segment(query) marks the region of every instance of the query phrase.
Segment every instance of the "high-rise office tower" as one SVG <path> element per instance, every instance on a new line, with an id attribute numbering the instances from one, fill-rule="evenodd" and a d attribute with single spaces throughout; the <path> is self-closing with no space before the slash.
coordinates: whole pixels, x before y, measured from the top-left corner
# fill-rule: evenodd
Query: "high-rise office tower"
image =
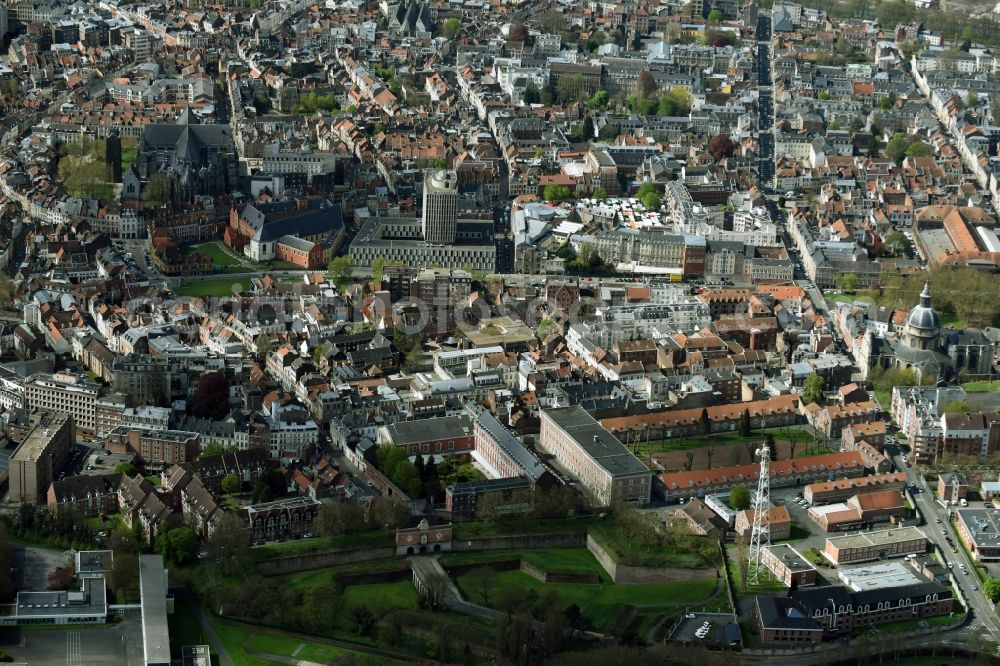
<path id="1" fill-rule="evenodd" d="M 422 229 L 424 240 L 430 244 L 451 245 L 455 243 L 458 188 L 456 172 L 447 170 L 438 170 L 425 173 L 423 198 Z"/>

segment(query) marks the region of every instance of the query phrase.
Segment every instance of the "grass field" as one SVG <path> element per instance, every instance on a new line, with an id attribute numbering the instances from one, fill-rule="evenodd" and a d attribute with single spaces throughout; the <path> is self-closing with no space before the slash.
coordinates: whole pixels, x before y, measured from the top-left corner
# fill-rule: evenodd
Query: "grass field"
<path id="1" fill-rule="evenodd" d="M 718 550 L 704 537 L 691 536 L 681 540 L 656 544 L 641 544 L 628 541 L 614 523 L 600 523 L 591 529 L 590 534 L 608 553 L 618 563 L 637 566 L 686 568 L 691 569 L 699 569 L 708 566 L 707 553 L 711 552 L 718 560 Z M 698 551 L 704 547 L 704 551 Z"/>
<path id="2" fill-rule="evenodd" d="M 760 441 L 762 437 L 759 431 L 755 431 L 749 437 L 745 437 L 736 432 L 713 435 L 705 438 L 684 438 L 660 440 L 642 441 L 629 448 L 637 448 L 637 455 L 666 452 L 705 447 L 709 444 L 725 444 L 740 443 L 750 441 Z M 765 433 L 773 435 L 776 441 L 793 441 L 799 443 L 812 443 L 816 441 L 815 437 L 805 430 L 786 428 L 773 428 L 765 430 Z M 805 455 L 804 449 L 800 455 Z"/>
<path id="3" fill-rule="evenodd" d="M 213 264 L 220 266 L 226 266 L 239 265 L 238 261 L 222 250 L 217 243 L 210 242 L 199 245 L 192 246 L 187 250 L 186 255 L 190 255 L 197 251 L 204 253 L 211 257 Z"/>
<path id="4" fill-rule="evenodd" d="M 219 278 L 215 279 L 200 279 L 181 287 L 177 290 L 179 295 L 192 297 L 209 296 L 226 297 L 234 294 L 233 286 L 238 284 L 238 291 L 245 292 L 250 290 L 250 282 L 246 279 Z"/>
<path id="5" fill-rule="evenodd" d="M 501 594 L 494 594 L 490 599 L 492 605 L 494 598 L 502 598 L 502 592 L 505 588 L 517 588 L 527 592 L 534 591 L 538 593 L 553 591 L 558 594 L 562 605 L 577 604 L 587 618 L 598 628 L 613 626 L 624 605 L 647 606 L 668 606 L 674 604 L 697 604 L 709 597 L 717 587 L 717 581 L 713 579 L 660 584 L 638 585 L 543 583 L 532 577 L 519 571 L 497 572 L 495 580 L 495 590 Z M 468 573 L 456 578 L 457 582 L 465 597 L 477 604 L 483 600 L 468 584 Z"/>
<path id="6" fill-rule="evenodd" d="M 344 588 L 341 598 L 341 603 L 346 607 L 362 604 L 367 605 L 372 612 L 379 615 L 390 610 L 401 608 L 412 609 L 417 609 L 417 595 L 411 580 L 404 580 L 394 583 L 363 585 L 350 585 Z"/>
<path id="7" fill-rule="evenodd" d="M 391 547 L 393 543 L 392 537 L 382 530 L 340 536 L 332 538 L 316 538 L 300 539 L 283 542 L 273 543 L 254 548 L 253 552 L 258 559 L 278 557 L 331 550 L 379 547 Z"/>
<path id="8" fill-rule="evenodd" d="M 600 575 L 603 581 L 608 581 L 606 573 L 591 553 L 585 548 L 567 548 L 524 551 L 487 551 L 441 555 L 440 560 L 443 566 L 481 563 L 486 567 L 491 562 L 514 559 L 519 559 L 533 565 L 546 572 L 553 573 L 593 574 Z"/>
<path id="9" fill-rule="evenodd" d="M 967 392 L 974 393 L 985 392 L 1000 391 L 1000 380 L 994 380 L 992 381 L 974 381 L 963 383 L 962 386 Z"/>
<path id="10" fill-rule="evenodd" d="M 269 666 L 284 662 L 271 661 L 252 656 L 246 650 L 252 651 L 305 660 L 317 663 L 326 663 L 338 657 L 354 654 L 358 664 L 395 664 L 400 662 L 382 657 L 374 657 L 343 648 L 310 641 L 304 635 L 301 641 L 297 638 L 254 632 L 253 630 L 222 623 L 214 623 L 214 628 L 235 666 Z"/>

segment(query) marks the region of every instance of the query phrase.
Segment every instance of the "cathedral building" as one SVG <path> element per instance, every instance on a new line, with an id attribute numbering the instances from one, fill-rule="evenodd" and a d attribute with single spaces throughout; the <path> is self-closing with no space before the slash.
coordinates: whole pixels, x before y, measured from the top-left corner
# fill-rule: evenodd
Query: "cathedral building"
<path id="1" fill-rule="evenodd" d="M 863 343 L 868 362 L 862 365 L 863 370 L 874 367 L 911 369 L 916 372 L 921 381 L 928 377 L 936 380 L 953 378 L 959 375 L 987 375 L 992 372 L 993 350 L 992 342 L 978 329 L 957 330 L 943 327 L 940 316 L 932 306 L 929 285 L 924 285 L 919 304 L 909 311 L 904 327 L 878 337 L 871 327 L 866 334 Z"/>

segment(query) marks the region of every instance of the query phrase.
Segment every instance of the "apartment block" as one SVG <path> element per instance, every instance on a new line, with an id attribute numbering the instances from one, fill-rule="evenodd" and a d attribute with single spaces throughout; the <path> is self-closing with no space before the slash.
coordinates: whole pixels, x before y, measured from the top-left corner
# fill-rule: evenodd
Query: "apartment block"
<path id="1" fill-rule="evenodd" d="M 541 449 L 554 455 L 561 466 L 581 483 L 592 495 L 598 503 L 607 504 L 615 501 L 634 502 L 645 504 L 649 502 L 651 489 L 651 475 L 649 469 L 585 410 L 580 405 L 566 408 L 541 411 L 541 429 L 539 444 Z"/>
<path id="2" fill-rule="evenodd" d="M 46 502 L 46 494 L 51 483 L 66 462 L 70 453 L 75 445 L 74 417 L 61 413 L 43 415 L 41 420 L 28 434 L 11 456 L 9 464 L 9 500 L 34 504 Z"/>

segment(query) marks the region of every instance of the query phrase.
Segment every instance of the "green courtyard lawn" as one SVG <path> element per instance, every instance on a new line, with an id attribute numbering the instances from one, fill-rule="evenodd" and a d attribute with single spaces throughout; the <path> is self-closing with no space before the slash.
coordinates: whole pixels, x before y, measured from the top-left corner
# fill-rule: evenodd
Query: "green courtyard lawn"
<path id="1" fill-rule="evenodd" d="M 177 289 L 179 296 L 198 297 L 214 296 L 225 297 L 234 295 L 233 286 L 238 285 L 238 292 L 246 292 L 250 290 L 250 283 L 248 279 L 219 278 L 215 279 L 197 279 Z"/>
<path id="2" fill-rule="evenodd" d="M 760 431 L 754 431 L 750 436 L 744 437 L 738 432 L 733 432 L 717 434 L 706 437 L 684 438 L 644 441 L 640 440 L 638 444 L 629 447 L 637 450 L 635 454 L 640 456 L 645 454 L 660 453 L 690 449 L 704 448 L 709 444 L 728 444 L 763 440 Z M 773 436 L 777 442 L 815 443 L 816 439 L 810 432 L 797 428 L 780 428 L 767 428 L 764 432 Z M 804 451 L 797 452 L 797 456 L 805 455 Z"/>
<path id="3" fill-rule="evenodd" d="M 1000 380 L 993 380 L 991 381 L 972 381 L 963 383 L 962 386 L 967 392 L 972 393 L 987 392 L 1000 391 Z"/>
<path id="4" fill-rule="evenodd" d="M 240 261 L 229 254 L 216 242 L 209 242 L 198 245 L 189 247 L 185 253 L 189 255 L 197 251 L 207 254 L 211 258 L 213 266 L 217 267 L 224 273 L 245 273 L 253 270 L 242 265 Z"/>
<path id="5" fill-rule="evenodd" d="M 608 582 L 607 574 L 594 557 L 586 548 L 552 549 L 516 551 L 508 550 L 471 552 L 467 553 L 454 553 L 443 555 L 438 559 L 444 567 L 457 565 L 480 564 L 487 567 L 492 562 L 519 559 L 549 573 L 595 574 L 601 577 L 602 581 Z"/>
<path id="6" fill-rule="evenodd" d="M 608 628 L 614 626 L 626 604 L 640 607 L 682 605 L 698 605 L 712 595 L 718 585 L 718 581 L 714 579 L 643 585 L 544 583 L 520 571 L 496 572 L 489 606 L 497 608 L 500 601 L 504 599 L 506 590 L 516 589 L 529 594 L 557 593 L 561 606 L 577 605 L 590 622 L 597 628 Z M 464 596 L 473 603 L 482 603 L 482 598 L 471 583 L 470 572 L 458 577 L 456 581 Z"/>
<path id="7" fill-rule="evenodd" d="M 249 632 L 236 626 L 215 622 L 213 627 L 219 639 L 235 666 L 271 666 L 271 662 L 252 657 L 244 651 L 244 643 L 252 636 Z"/>

